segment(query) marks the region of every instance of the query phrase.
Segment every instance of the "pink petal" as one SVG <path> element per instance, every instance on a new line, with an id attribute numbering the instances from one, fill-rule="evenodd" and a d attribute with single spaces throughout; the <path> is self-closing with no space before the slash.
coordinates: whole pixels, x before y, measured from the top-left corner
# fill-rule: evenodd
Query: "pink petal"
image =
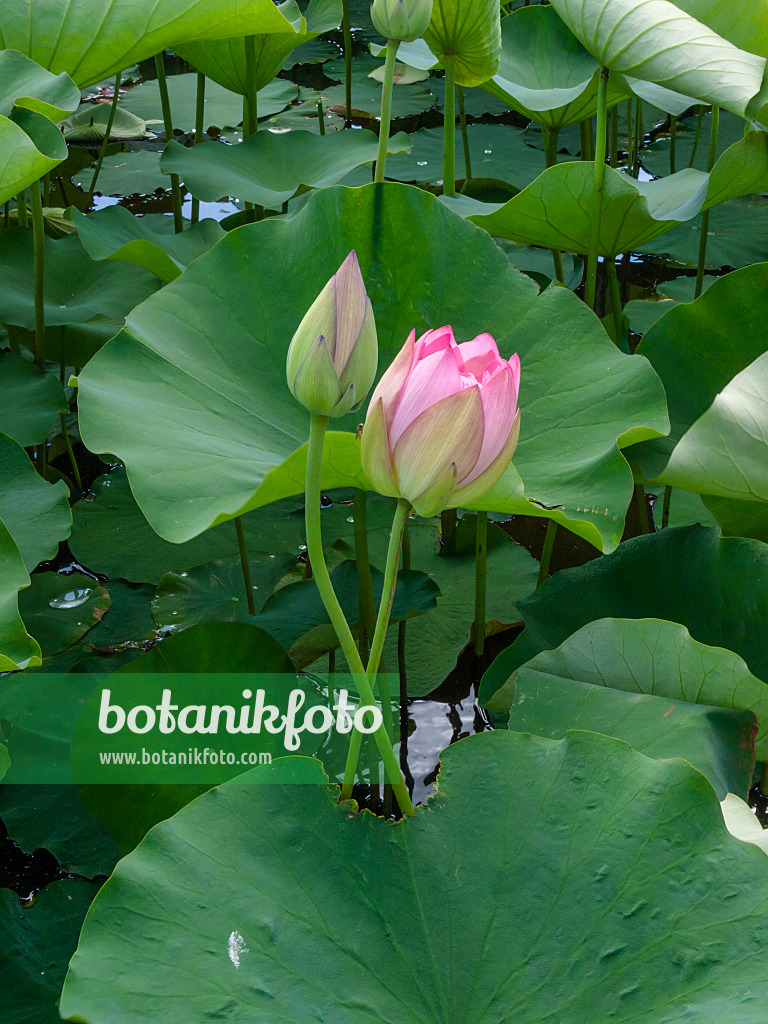
<path id="1" fill-rule="evenodd" d="M 479 383 L 484 371 L 492 368 L 496 364 L 502 362 L 496 342 L 490 334 L 482 334 L 471 341 L 466 342 L 459 345 L 459 353 L 463 362 L 463 371 L 474 375 Z"/>
<path id="2" fill-rule="evenodd" d="M 495 373 L 493 377 L 480 386 L 480 396 L 482 401 L 484 417 L 484 427 L 483 442 L 477 461 L 465 478 L 459 478 L 457 488 L 466 486 L 483 473 L 494 461 L 502 450 L 509 436 L 516 414 L 517 383 L 511 366 L 504 361 L 504 367 Z"/>
<path id="3" fill-rule="evenodd" d="M 372 396 L 369 405 L 369 413 L 380 398 L 383 403 L 383 409 L 386 426 L 390 428 L 395 408 L 401 396 L 402 390 L 412 367 L 414 358 L 415 330 L 410 335 L 400 351 L 383 375 Z"/>
<path id="4" fill-rule="evenodd" d="M 422 413 L 437 402 L 460 391 L 466 386 L 459 371 L 458 356 L 458 346 L 454 345 L 419 358 L 415 358 L 391 422 L 390 431 L 390 445 L 392 449 L 409 425 Z"/>
<path id="5" fill-rule="evenodd" d="M 416 357 L 419 359 L 427 355 L 444 350 L 447 348 L 456 346 L 455 340 L 451 326 L 446 326 L 435 330 L 429 331 L 420 337 L 416 343 Z"/>

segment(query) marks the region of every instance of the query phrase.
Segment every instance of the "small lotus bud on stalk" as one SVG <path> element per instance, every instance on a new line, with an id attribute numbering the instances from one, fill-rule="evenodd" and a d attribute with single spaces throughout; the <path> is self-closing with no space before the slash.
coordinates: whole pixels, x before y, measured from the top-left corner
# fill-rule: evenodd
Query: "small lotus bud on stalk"
<path id="1" fill-rule="evenodd" d="M 377 492 L 407 499 L 421 516 L 430 517 L 445 509 L 465 506 L 483 496 L 498 482 L 512 459 L 519 433 L 519 413 L 517 406 L 521 366 L 517 354 L 508 361 L 500 357 L 495 340 L 487 333 L 458 346 L 450 326 L 428 332 L 416 342 L 414 331 L 382 378 L 371 399 L 362 437 L 361 455 L 364 472 Z"/>
<path id="2" fill-rule="evenodd" d="M 411 42 L 421 37 L 429 26 L 432 16 L 433 0 L 374 0 L 371 9 L 371 16 L 374 27 L 387 39 L 402 42 Z"/>
<path id="3" fill-rule="evenodd" d="M 302 320 L 290 344 L 287 359 L 287 383 L 294 397 L 313 415 L 336 418 L 341 417 L 361 406 L 374 381 L 378 362 L 377 334 L 371 303 L 367 295 L 356 254 L 353 250 L 323 289 Z"/>

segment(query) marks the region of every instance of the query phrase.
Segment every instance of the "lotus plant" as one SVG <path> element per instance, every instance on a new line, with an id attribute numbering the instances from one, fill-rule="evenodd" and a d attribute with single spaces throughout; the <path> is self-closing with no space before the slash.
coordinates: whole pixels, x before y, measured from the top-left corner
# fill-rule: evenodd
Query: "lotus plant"
<path id="1" fill-rule="evenodd" d="M 500 356 L 495 340 L 487 333 L 458 345 L 450 326 L 428 332 L 416 341 L 414 331 L 382 379 L 372 397 L 362 437 L 362 463 L 368 479 L 380 493 L 406 499 L 421 516 L 430 517 L 447 508 L 465 506 L 488 492 L 499 481 L 510 462 L 518 440 L 520 417 L 517 407 L 521 365 L 517 354 L 507 361 Z"/>

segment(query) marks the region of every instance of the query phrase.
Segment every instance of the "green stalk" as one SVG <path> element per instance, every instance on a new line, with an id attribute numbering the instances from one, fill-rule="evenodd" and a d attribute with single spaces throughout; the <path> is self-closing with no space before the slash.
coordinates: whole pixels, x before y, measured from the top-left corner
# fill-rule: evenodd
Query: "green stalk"
<path id="1" fill-rule="evenodd" d="M 155 63 L 162 110 L 166 145 L 174 139 L 170 102 L 162 53 L 155 56 Z M 182 204 L 180 186 L 180 180 L 178 174 L 170 174 L 171 182 L 173 206 L 174 226 L 176 233 L 181 233 L 183 229 Z"/>
<path id="2" fill-rule="evenodd" d="M 206 80 L 204 74 L 197 72 L 197 78 L 196 101 L 196 114 L 195 125 L 194 146 L 199 145 L 202 141 L 204 125 L 205 84 Z M 200 200 L 193 196 L 191 204 L 191 222 L 194 226 L 199 220 Z"/>
<path id="3" fill-rule="evenodd" d="M 635 495 L 637 506 L 640 528 L 642 534 L 650 534 L 651 530 L 648 512 L 645 489 L 641 484 L 635 484 Z"/>
<path id="4" fill-rule="evenodd" d="M 624 330 L 621 291 L 619 284 L 617 271 L 614 259 L 606 258 L 604 264 L 609 284 L 610 291 L 616 343 L 618 347 L 623 349 L 623 336 Z"/>
<path id="5" fill-rule="evenodd" d="M 552 519 L 550 519 L 547 526 L 540 564 L 537 582 L 537 588 L 541 586 L 548 578 L 552 554 L 557 531 L 557 523 Z"/>
<path id="6" fill-rule="evenodd" d="M 60 414 L 60 420 L 61 428 L 66 448 L 72 469 L 74 481 L 81 496 L 83 492 L 81 478 L 71 442 L 66 425 L 66 414 Z"/>
<path id="7" fill-rule="evenodd" d="M 636 133 L 635 140 L 634 154 L 635 158 L 633 174 L 634 178 L 639 178 L 640 164 L 640 155 L 644 139 L 644 130 L 642 114 L 642 102 L 638 97 L 636 104 L 635 133 Z"/>
<path id="8" fill-rule="evenodd" d="M 367 492 L 356 487 L 354 494 L 353 510 L 354 524 L 354 541 L 358 578 L 358 637 L 361 656 L 364 664 L 368 662 L 369 641 L 373 638 L 376 619 L 376 611 L 369 557 L 367 531 Z"/>
<path id="9" fill-rule="evenodd" d="M 557 129 L 549 129 L 545 128 L 544 131 L 546 167 L 549 168 L 556 165 L 557 161 L 558 139 L 559 133 Z M 561 251 L 552 249 L 552 253 L 555 271 L 555 277 L 559 282 L 564 283 L 564 274 Z"/>
<path id="10" fill-rule="evenodd" d="M 350 629 L 334 591 L 324 557 L 320 517 L 321 476 L 323 444 L 329 418 L 312 414 L 307 457 L 305 508 L 305 518 L 308 554 L 319 593 L 336 633 L 359 692 L 362 705 L 375 706 L 375 698 Z M 414 809 L 401 775 L 399 765 L 383 723 L 374 735 L 389 779 L 401 810 L 405 814 L 414 814 Z M 351 784 L 346 775 L 342 791 L 342 799 L 348 799 L 351 793 Z M 355 737 L 361 738 L 361 734 L 356 729 L 352 733 L 350 750 L 355 743 Z M 369 664 L 374 669 L 378 668 L 378 659 L 374 662 L 373 651 Z"/>
<path id="11" fill-rule="evenodd" d="M 457 510 L 454 508 L 441 511 L 441 535 L 443 546 L 449 543 L 456 531 L 458 519 L 457 514 Z"/>
<path id="12" fill-rule="evenodd" d="M 705 272 L 710 218 L 710 211 L 708 210 L 702 214 L 700 245 L 694 298 L 698 298 L 702 293 Z M 720 109 L 716 104 L 712 109 L 712 119 L 710 145 L 707 166 L 707 170 L 710 174 L 716 161 L 719 131 L 719 117 Z"/>
<path id="13" fill-rule="evenodd" d="M 456 117 L 455 102 L 455 71 L 452 57 L 444 61 L 445 71 L 445 98 L 444 121 L 444 158 L 443 195 L 455 195 L 455 121 Z"/>
<path id="14" fill-rule="evenodd" d="M 387 45 L 384 80 L 382 89 L 381 112 L 379 135 L 378 153 L 374 178 L 374 182 L 383 182 L 384 178 L 391 119 L 392 96 L 394 80 L 394 73 L 399 40 L 388 40 Z"/>
<path id="15" fill-rule="evenodd" d="M 32 213 L 34 248 L 34 364 L 44 371 L 45 361 L 45 336 L 44 291 L 45 237 L 43 210 L 39 187 L 40 183 L 36 182 L 30 187 L 30 202 Z"/>
<path id="16" fill-rule="evenodd" d="M 398 666 L 400 682 L 400 698 L 401 712 L 407 701 L 407 679 L 406 656 L 406 634 L 407 620 L 403 619 L 398 626 Z M 406 519 L 403 533 L 402 544 L 402 553 L 401 568 L 405 571 L 410 569 L 411 565 L 410 537 L 408 523 Z"/>
<path id="17" fill-rule="evenodd" d="M 463 86 L 457 86 L 458 106 L 465 165 L 465 179 L 472 179 L 471 160 L 468 137 Z"/>
<path id="18" fill-rule="evenodd" d="M 10 214 L 10 202 L 9 200 L 4 203 L 4 212 L 3 217 L 4 223 L 3 225 L 4 229 L 9 228 Z"/>
<path id="19" fill-rule="evenodd" d="M 677 129 L 677 119 L 675 115 L 670 115 L 670 173 L 672 174 L 676 173 L 676 151 Z"/>
<path id="20" fill-rule="evenodd" d="M 246 593 L 247 606 L 249 615 L 256 615 L 255 600 L 248 556 L 241 515 L 237 516 L 234 520 L 236 531 L 244 585 Z"/>
<path id="21" fill-rule="evenodd" d="M 319 124 L 319 134 L 324 137 L 326 133 L 324 121 L 324 115 L 322 99 L 317 99 L 317 105 Z"/>
<path id="22" fill-rule="evenodd" d="M 484 654 L 486 621 L 487 565 L 487 530 L 488 520 L 486 511 L 478 511 L 476 525 L 476 568 L 475 591 L 474 632 L 474 649 L 476 656 L 480 657 Z"/>
<path id="23" fill-rule="evenodd" d="M 593 190 L 593 202 L 590 245 L 585 296 L 586 304 L 594 311 L 595 305 L 603 194 L 606 165 L 606 146 L 607 124 L 606 111 L 607 91 L 609 71 L 607 67 L 601 67 L 598 90 L 597 127 L 597 136 L 594 165 Z"/>
<path id="24" fill-rule="evenodd" d="M 28 227 L 28 213 L 25 190 L 23 190 L 16 196 L 17 214 L 18 222 L 19 226 L 24 228 Z"/>
<path id="25" fill-rule="evenodd" d="M 50 172 L 47 172 L 42 180 L 42 201 L 44 207 L 48 207 L 50 203 L 49 199 L 50 195 Z"/>
<path id="26" fill-rule="evenodd" d="M 113 100 L 111 105 L 104 138 L 100 147 L 96 164 L 88 193 L 87 205 L 91 206 L 93 202 L 93 197 L 98 179 L 107 150 L 119 99 L 119 94 L 122 72 L 118 72 L 115 79 Z"/>
<path id="27" fill-rule="evenodd" d="M 353 56 L 350 12 L 349 7 L 349 0 L 342 0 L 342 26 L 344 42 L 345 70 L 345 104 L 346 108 L 345 127 L 349 126 L 351 118 L 352 104 L 352 62 Z"/>
<path id="28" fill-rule="evenodd" d="M 10 351 L 19 356 L 21 351 L 17 327 L 11 324 L 4 324 L 9 339 Z"/>
<path id="29" fill-rule="evenodd" d="M 694 139 L 694 143 L 689 161 L 688 168 L 692 167 L 696 156 L 700 140 L 703 121 L 704 109 L 704 105 L 698 105 L 698 111 L 696 129 Z"/>
<path id="30" fill-rule="evenodd" d="M 244 130 L 243 135 L 244 141 L 257 131 L 257 101 L 256 78 L 255 37 L 251 35 L 244 38 L 245 51 L 246 91 L 244 99 Z"/>
<path id="31" fill-rule="evenodd" d="M 615 169 L 618 167 L 618 106 L 613 106 L 610 112 L 610 166 Z"/>
<path id="32" fill-rule="evenodd" d="M 634 163 L 634 155 L 633 151 L 634 143 L 633 110 L 633 102 L 630 98 L 627 102 L 627 173 L 631 174 Z"/>
<path id="33" fill-rule="evenodd" d="M 664 491 L 662 517 L 662 529 L 666 529 L 669 524 L 671 498 L 672 494 L 672 486 L 666 485 Z"/>

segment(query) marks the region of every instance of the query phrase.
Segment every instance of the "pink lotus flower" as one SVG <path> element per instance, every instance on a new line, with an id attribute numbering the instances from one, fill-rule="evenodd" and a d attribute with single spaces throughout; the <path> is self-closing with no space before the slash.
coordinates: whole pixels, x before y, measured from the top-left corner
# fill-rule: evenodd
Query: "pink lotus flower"
<path id="1" fill-rule="evenodd" d="M 508 361 L 501 358 L 495 340 L 486 333 L 458 346 L 450 326 L 428 332 L 415 342 L 415 330 L 376 387 L 371 400 L 362 436 L 362 465 L 367 477 L 378 493 L 407 498 L 421 516 L 431 516 L 446 508 L 462 506 L 481 497 L 499 481 L 510 462 L 518 440 L 520 419 L 517 404 L 521 367 L 517 354 Z"/>

